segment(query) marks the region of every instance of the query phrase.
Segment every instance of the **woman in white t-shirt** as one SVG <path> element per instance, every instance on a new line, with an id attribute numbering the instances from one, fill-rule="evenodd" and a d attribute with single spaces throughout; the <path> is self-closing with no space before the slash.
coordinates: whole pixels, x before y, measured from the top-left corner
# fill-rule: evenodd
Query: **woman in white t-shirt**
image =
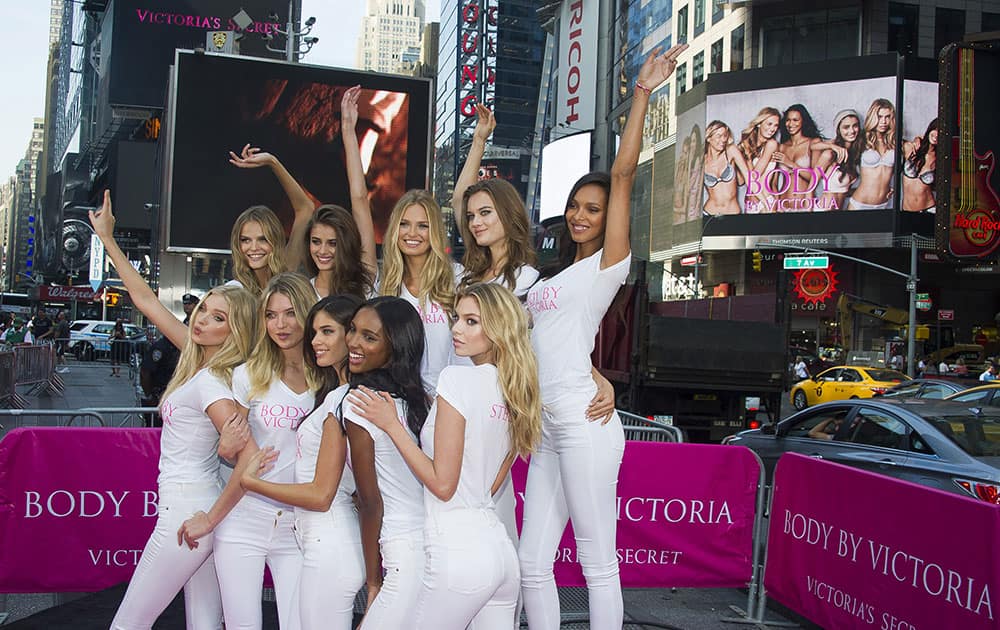
<path id="1" fill-rule="evenodd" d="M 246 290 L 236 287 L 215 287 L 200 300 L 193 314 L 190 329 L 169 312 L 130 263 L 113 238 L 114 221 L 109 193 L 105 193 L 103 209 L 90 213 L 90 220 L 135 304 L 173 344 L 182 349 L 175 372 L 161 399 L 162 428 L 160 447 L 157 520 L 111 626 L 115 630 L 149 629 L 180 589 L 184 590 L 187 627 L 197 630 L 222 628 L 222 606 L 212 554 L 214 541 L 209 536 L 194 550 L 176 544 L 175 532 L 184 519 L 211 506 L 221 493 L 217 447 L 224 424 L 232 422 L 236 408 L 230 389 L 233 369 L 244 361 L 250 352 L 255 328 L 256 300 Z"/>
<path id="2" fill-rule="evenodd" d="M 387 434 L 345 404 L 343 412 L 350 451 L 350 463 L 355 479 L 367 580 L 368 609 L 361 626 L 364 630 L 395 630 L 412 626 L 412 610 L 421 584 L 424 563 L 422 487 Z M 397 419 L 410 439 L 417 443 L 428 412 L 428 401 L 420 377 L 420 363 L 423 352 L 423 326 L 415 310 L 402 298 L 383 296 L 370 300 L 355 314 L 347 334 L 351 390 L 363 386 L 391 395 Z"/>
<path id="3" fill-rule="evenodd" d="M 215 558 L 227 628 L 260 628 L 262 623 L 261 598 L 265 563 L 273 576 L 280 625 L 284 628 L 296 628 L 300 625 L 297 587 L 303 559 L 293 532 L 294 513 L 289 504 L 250 492 L 244 496 L 239 480 L 252 455 L 261 447 L 272 446 L 279 454 L 273 468 L 261 478 L 278 483 L 293 483 L 298 424 L 312 410 L 319 379 L 315 371 L 303 361 L 303 343 L 306 317 L 315 300 L 315 295 L 307 280 L 299 274 L 285 272 L 272 278 L 261 297 L 257 342 L 247 362 L 234 371 L 232 388 L 233 398 L 248 418 L 251 438 L 238 454 L 234 473 L 219 499 L 207 513 L 199 513 L 184 523 L 179 533 L 192 546 L 207 532 L 215 531 Z"/>
<path id="4" fill-rule="evenodd" d="M 424 483 L 425 543 L 426 557 L 423 583 L 412 618 L 412 627 L 462 630 L 470 626 L 484 630 L 509 630 L 517 625 L 515 617 L 520 581 L 516 551 L 496 513 L 492 494 L 504 480 L 516 455 L 527 456 L 541 437 L 541 407 L 534 355 L 529 345 L 526 313 L 510 291 L 498 285 L 479 283 L 460 292 L 453 331 L 456 354 L 471 358 L 474 366 L 450 366 L 441 372 L 437 397 L 421 433 L 421 447 L 417 446 L 397 419 L 395 406 L 388 395 L 365 388 L 347 398 L 357 412 L 388 434 L 415 475 Z"/>
<path id="5" fill-rule="evenodd" d="M 311 309 L 306 322 L 305 361 L 316 370 L 322 382 L 316 396 L 317 406 L 298 427 L 293 483 L 278 483 L 261 479 L 279 455 L 270 447 L 258 451 L 249 461 L 241 480 L 243 489 L 295 507 L 295 527 L 301 543 L 304 559 L 300 578 L 298 603 L 302 627 L 306 630 L 350 630 L 353 618 L 354 601 L 365 580 L 359 523 L 352 497 L 355 488 L 352 471 L 346 467 L 347 441 L 339 418 L 341 403 L 347 392 L 347 363 L 346 328 L 363 301 L 354 295 L 325 297 Z"/>
<path id="6" fill-rule="evenodd" d="M 581 563 L 588 587 L 591 628 L 598 630 L 621 629 L 624 614 L 616 551 L 616 486 L 624 445 L 624 431 L 617 414 L 602 422 L 588 422 L 587 408 L 595 389 L 591 374 L 590 356 L 601 320 L 628 274 L 630 265 L 629 226 L 630 197 L 641 144 L 641 132 L 651 90 L 665 81 L 674 69 L 676 57 L 687 47 L 680 45 L 663 54 L 655 50 L 640 69 L 630 113 L 610 176 L 598 172 L 582 177 L 571 190 L 565 211 L 568 238 L 564 237 L 558 261 L 528 293 L 527 305 L 533 317 L 532 341 L 538 361 L 541 392 L 544 407 L 542 443 L 530 463 L 519 552 L 524 605 L 532 630 L 559 628 L 559 604 L 553 572 L 556 549 L 569 517 L 572 521 Z"/>

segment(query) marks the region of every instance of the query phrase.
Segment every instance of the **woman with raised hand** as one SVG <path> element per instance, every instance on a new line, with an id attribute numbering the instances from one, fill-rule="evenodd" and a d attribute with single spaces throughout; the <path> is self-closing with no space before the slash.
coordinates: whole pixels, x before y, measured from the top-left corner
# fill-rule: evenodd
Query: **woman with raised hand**
<path id="1" fill-rule="evenodd" d="M 260 628 L 262 623 L 261 598 L 265 563 L 270 570 L 274 581 L 279 621 L 282 628 L 297 628 L 299 624 L 298 582 L 303 560 L 293 532 L 293 511 L 290 504 L 251 492 L 244 496 L 240 480 L 249 460 L 259 447 L 271 447 L 279 452 L 274 467 L 261 478 L 279 483 L 293 483 L 298 425 L 312 409 L 319 381 L 316 371 L 304 362 L 303 347 L 306 316 L 315 302 L 315 292 L 301 274 L 285 272 L 272 277 L 261 296 L 256 344 L 246 363 L 233 371 L 232 395 L 240 410 L 248 416 L 251 438 L 238 453 L 234 473 L 219 499 L 208 512 L 200 512 L 184 523 L 178 533 L 191 546 L 197 546 L 199 538 L 215 530 L 216 565 L 223 601 L 227 628 Z"/>
<path id="2" fill-rule="evenodd" d="M 358 115 L 357 103 L 361 90 L 360 86 L 354 86 L 343 94 L 341 109 L 341 130 L 350 185 L 351 212 L 337 205 L 325 204 L 316 209 L 304 232 L 305 245 L 309 254 L 306 260 L 306 271 L 318 297 L 341 294 L 352 294 L 366 299 L 372 295 L 377 269 L 375 234 L 367 188 L 356 130 Z"/>
<path id="3" fill-rule="evenodd" d="M 187 628 L 216 630 L 222 628 L 222 605 L 213 557 L 213 538 L 207 537 L 195 550 L 175 544 L 174 533 L 185 519 L 211 506 L 220 495 L 219 463 L 216 453 L 222 428 L 235 420 L 236 405 L 230 392 L 233 369 L 249 356 L 255 328 L 256 300 L 240 287 L 214 287 L 198 302 L 190 329 L 165 308 L 116 243 L 113 236 L 114 222 L 110 194 L 106 192 L 102 209 L 89 214 L 91 222 L 136 306 L 174 345 L 182 349 L 175 372 L 161 399 L 160 413 L 163 420 L 160 447 L 157 521 L 110 628 L 118 630 L 149 629 L 182 587 L 184 591 Z"/>
<path id="4" fill-rule="evenodd" d="M 365 630 L 412 628 L 412 613 L 423 575 L 424 555 L 422 486 L 408 466 L 389 435 L 345 404 L 343 412 L 356 488 L 367 580 L 368 609 L 360 627 Z M 422 323 L 413 307 L 401 298 L 382 296 L 367 301 L 355 314 L 347 333 L 349 381 L 352 391 L 362 386 L 384 393 L 391 399 L 396 418 L 408 438 L 417 443 L 428 412 L 428 400 L 419 376 L 424 343 Z"/>
<path id="5" fill-rule="evenodd" d="M 310 311 L 306 320 L 304 349 L 306 363 L 316 370 L 320 384 L 316 396 L 316 407 L 298 427 L 293 483 L 280 483 L 262 478 L 279 454 L 268 447 L 257 452 L 249 461 L 241 480 L 244 490 L 293 506 L 295 510 L 295 525 L 304 557 L 300 578 L 298 604 L 304 630 L 330 629 L 349 630 L 353 619 L 354 601 L 365 580 L 365 572 L 358 519 L 352 498 L 355 488 L 352 471 L 346 466 L 347 442 L 340 420 L 341 404 L 348 388 L 346 330 L 363 300 L 353 295 L 324 297 Z"/>
<path id="6" fill-rule="evenodd" d="M 306 225 L 318 203 L 290 173 L 275 155 L 264 151 L 247 143 L 238 155 L 230 150 L 230 164 L 242 169 L 256 169 L 266 167 L 273 173 L 290 201 L 294 214 L 294 222 L 287 241 L 288 245 L 283 257 L 287 267 L 281 270 L 297 271 L 304 262 L 305 255 L 302 245 Z"/>
<path id="7" fill-rule="evenodd" d="M 470 627 L 487 630 L 509 630 L 517 625 L 515 616 L 520 580 L 516 551 L 495 510 L 492 495 L 507 474 L 515 456 L 528 456 L 541 437 L 541 409 L 535 359 L 528 340 L 527 315 L 510 290 L 495 284 L 478 283 L 459 292 L 453 334 L 456 354 L 470 358 L 474 366 L 449 366 L 441 372 L 436 400 L 423 427 L 419 447 L 398 419 L 395 405 L 387 394 L 362 387 L 346 399 L 356 413 L 386 432 L 424 488 L 425 541 L 426 557 L 423 582 L 412 617 L 412 627 L 461 630 Z"/>
<path id="8" fill-rule="evenodd" d="M 544 407 L 542 441 L 529 466 L 522 533 L 519 550 L 524 605 L 532 630 L 559 628 L 559 604 L 553 572 L 555 553 L 568 518 L 572 520 L 583 571 L 588 585 L 591 627 L 599 630 L 623 627 L 623 605 L 616 550 L 616 485 L 624 447 L 624 432 L 617 414 L 602 422 L 588 421 L 587 408 L 594 394 L 590 358 L 600 321 L 628 275 L 630 266 L 630 198 L 639 156 L 642 129 L 651 91 L 669 78 L 685 45 L 679 45 L 662 54 L 658 47 L 641 66 L 627 121 L 611 173 L 590 173 L 579 180 L 572 189 L 565 208 L 566 230 L 558 261 L 542 272 L 542 280 L 529 290 L 527 305 L 533 317 L 532 342 L 538 362 L 541 396 Z"/>

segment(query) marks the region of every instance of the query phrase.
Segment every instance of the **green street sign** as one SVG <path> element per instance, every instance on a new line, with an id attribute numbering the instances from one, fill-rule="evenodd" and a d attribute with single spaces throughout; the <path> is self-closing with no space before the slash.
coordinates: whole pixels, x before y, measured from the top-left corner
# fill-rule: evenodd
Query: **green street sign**
<path id="1" fill-rule="evenodd" d="M 825 269 L 829 267 L 829 256 L 792 256 L 786 255 L 783 259 L 783 269 Z"/>
<path id="2" fill-rule="evenodd" d="M 915 299 L 919 301 L 929 301 L 930 297 L 929 293 L 918 293 L 915 295 Z"/>

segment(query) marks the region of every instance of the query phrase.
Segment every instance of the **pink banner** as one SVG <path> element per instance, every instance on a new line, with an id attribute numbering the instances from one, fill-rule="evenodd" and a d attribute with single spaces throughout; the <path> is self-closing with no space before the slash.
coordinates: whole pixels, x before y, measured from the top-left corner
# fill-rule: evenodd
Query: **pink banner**
<path id="1" fill-rule="evenodd" d="M 742 587 L 750 581 L 753 526 L 759 465 L 750 451 L 742 447 L 644 442 L 627 442 L 619 478 L 617 547 L 623 587 Z M 585 586 L 585 581 L 577 557 L 571 525 L 564 533 L 557 552 L 555 575 L 559 586 Z M 517 497 L 517 515 L 520 522 L 528 466 L 519 459 L 513 468 L 513 480 Z"/>
<path id="2" fill-rule="evenodd" d="M 996 598 L 1000 582 L 1000 506 L 848 467 L 794 454 L 785 454 L 778 463 L 767 550 L 765 585 L 769 596 L 824 627 L 905 630 L 929 628 L 998 628 Z"/>
<path id="3" fill-rule="evenodd" d="M 156 483 L 160 433 L 159 429 L 137 429 L 43 427 L 14 429 L 0 441 L 0 592 L 34 592 L 97 591 L 130 579 L 157 516 Z"/>

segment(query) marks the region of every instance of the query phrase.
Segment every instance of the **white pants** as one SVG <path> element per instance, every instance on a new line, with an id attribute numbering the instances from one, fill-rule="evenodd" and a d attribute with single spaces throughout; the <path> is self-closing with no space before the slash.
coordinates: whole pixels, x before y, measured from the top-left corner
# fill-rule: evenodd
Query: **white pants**
<path id="1" fill-rule="evenodd" d="M 215 561 L 222 598 L 227 630 L 259 630 L 262 626 L 261 598 L 265 563 L 270 570 L 274 584 L 280 628 L 284 630 L 296 630 L 300 629 L 298 584 L 304 558 L 298 547 L 293 529 L 294 513 L 292 509 L 276 507 L 253 496 L 244 496 L 215 530 Z"/>
<path id="2" fill-rule="evenodd" d="M 550 405 L 544 417 L 542 442 L 531 458 L 526 487 L 524 514 L 519 550 L 524 605 L 531 630 L 552 630 L 560 627 L 559 601 L 553 572 L 554 558 L 568 518 L 572 519 L 579 559 L 588 586 L 591 629 L 597 630 L 621 629 L 623 621 L 623 605 L 616 549 L 616 497 L 618 474 L 624 449 L 624 431 L 616 413 L 607 425 L 585 420 L 586 400 L 582 407 Z"/>
<path id="3" fill-rule="evenodd" d="M 299 608 L 303 630 L 329 629 L 334 630 L 351 630 L 355 598 L 365 581 L 365 570 L 358 517 L 352 506 L 338 506 L 326 512 L 315 512 L 296 508 L 295 528 L 304 556 L 299 587 Z"/>
<path id="4" fill-rule="evenodd" d="M 372 604 L 358 630 L 395 630 L 412 627 L 412 615 L 422 583 L 425 555 L 422 530 L 380 541 L 382 560 L 385 573 L 382 587 Z"/>
<path id="5" fill-rule="evenodd" d="M 193 484 L 164 484 L 159 487 L 157 521 L 153 532 L 147 542 L 123 600 L 111 625 L 112 630 L 149 629 L 183 586 L 185 600 L 186 627 L 190 630 L 216 630 L 222 628 L 222 604 L 212 555 L 213 549 L 213 534 L 200 539 L 198 548 L 192 550 L 186 545 L 177 545 L 177 532 L 183 522 L 198 511 L 208 511 L 222 491 L 217 483 Z"/>
<path id="6" fill-rule="evenodd" d="M 496 512 L 507 533 L 516 551 L 519 544 L 519 535 L 516 516 L 516 494 L 514 490 L 511 474 L 509 472 L 501 487 L 493 498 L 496 508 Z M 518 629 L 520 625 L 520 618 L 522 607 L 522 599 L 519 589 L 517 604 L 515 612 L 513 628 Z"/>
<path id="7" fill-rule="evenodd" d="M 494 511 L 464 509 L 447 512 L 428 518 L 424 532 L 426 557 L 423 585 L 419 594 L 413 619 L 417 630 L 510 630 L 514 627 L 520 581 L 516 551 L 503 525 Z"/>

